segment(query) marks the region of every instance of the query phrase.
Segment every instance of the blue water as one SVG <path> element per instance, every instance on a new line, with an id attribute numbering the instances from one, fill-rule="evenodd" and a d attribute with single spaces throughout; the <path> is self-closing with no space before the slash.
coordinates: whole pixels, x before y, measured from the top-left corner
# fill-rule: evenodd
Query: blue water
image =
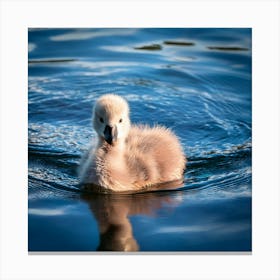
<path id="1" fill-rule="evenodd" d="M 175 29 L 151 29 L 30 29 L 28 33 L 29 49 L 28 82 L 28 146 L 29 152 L 28 183 L 28 241 L 29 251 L 82 251 L 111 250 L 124 251 L 128 250 L 151 251 L 251 251 L 252 232 L 251 205 L 252 192 L 251 153 L 252 104 L 251 69 L 252 56 L 251 47 L 251 29 L 213 29 L 207 28 Z M 177 190 L 129 195 L 84 195 L 78 189 L 77 167 L 81 156 L 92 140 L 96 142 L 96 136 L 92 129 L 91 114 L 93 104 L 100 95 L 114 92 L 128 99 L 131 109 L 131 119 L 133 123 L 161 124 L 171 128 L 179 137 L 188 159 L 184 185 Z"/>

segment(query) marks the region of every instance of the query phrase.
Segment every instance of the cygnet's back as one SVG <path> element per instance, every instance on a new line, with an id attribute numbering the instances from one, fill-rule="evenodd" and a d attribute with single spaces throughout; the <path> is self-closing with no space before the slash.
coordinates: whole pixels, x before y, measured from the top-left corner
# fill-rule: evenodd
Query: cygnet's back
<path id="1" fill-rule="evenodd" d="M 103 192 L 115 192 L 130 191 L 149 190 L 149 187 L 163 183 L 182 179 L 183 173 L 186 163 L 186 159 L 180 144 L 176 136 L 168 128 L 157 126 L 151 128 L 145 125 L 135 126 L 130 125 L 128 104 L 124 99 L 116 95 L 109 94 L 101 96 L 97 101 L 93 113 L 93 124 L 98 136 L 98 143 L 96 149 L 90 148 L 83 158 L 80 167 L 80 178 L 85 187 L 94 191 Z"/>

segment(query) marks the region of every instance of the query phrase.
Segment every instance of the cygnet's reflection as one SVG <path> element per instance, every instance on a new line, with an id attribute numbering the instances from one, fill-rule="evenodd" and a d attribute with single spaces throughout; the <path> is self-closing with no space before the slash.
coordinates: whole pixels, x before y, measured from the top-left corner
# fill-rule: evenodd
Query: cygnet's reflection
<path id="1" fill-rule="evenodd" d="M 177 196 L 169 192 L 148 192 L 150 193 L 128 194 L 83 194 L 82 199 L 87 202 L 91 211 L 99 226 L 100 240 L 97 250 L 100 251 L 138 251 L 140 248 L 133 234 L 133 229 L 128 216 L 143 214 L 148 215 L 152 215 L 165 204 L 174 204 L 178 203 Z"/>

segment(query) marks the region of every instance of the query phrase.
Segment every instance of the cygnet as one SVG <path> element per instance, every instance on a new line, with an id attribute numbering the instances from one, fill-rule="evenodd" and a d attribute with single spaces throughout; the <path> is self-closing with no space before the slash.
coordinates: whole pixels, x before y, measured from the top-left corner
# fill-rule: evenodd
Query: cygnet
<path id="1" fill-rule="evenodd" d="M 129 106 L 125 99 L 115 94 L 107 94 L 102 96 L 97 100 L 93 110 L 93 126 L 97 134 L 98 139 L 96 147 L 91 146 L 82 158 L 79 169 L 79 175 L 83 188 L 95 192 L 136 192 L 148 190 L 155 186 L 178 180 L 182 180 L 184 170 L 186 166 L 186 159 L 179 141 L 172 131 L 165 127 L 161 126 L 150 127 L 146 125 L 131 125 L 129 114 Z"/>

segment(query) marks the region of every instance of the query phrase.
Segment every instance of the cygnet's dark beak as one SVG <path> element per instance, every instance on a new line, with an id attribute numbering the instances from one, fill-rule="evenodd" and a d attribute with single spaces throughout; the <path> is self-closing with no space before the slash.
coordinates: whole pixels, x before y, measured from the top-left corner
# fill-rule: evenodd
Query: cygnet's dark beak
<path id="1" fill-rule="evenodd" d="M 106 125 L 104 132 L 104 136 L 105 140 L 108 144 L 112 145 L 113 141 L 115 141 L 117 138 L 117 128 L 115 125 L 114 127 Z"/>

